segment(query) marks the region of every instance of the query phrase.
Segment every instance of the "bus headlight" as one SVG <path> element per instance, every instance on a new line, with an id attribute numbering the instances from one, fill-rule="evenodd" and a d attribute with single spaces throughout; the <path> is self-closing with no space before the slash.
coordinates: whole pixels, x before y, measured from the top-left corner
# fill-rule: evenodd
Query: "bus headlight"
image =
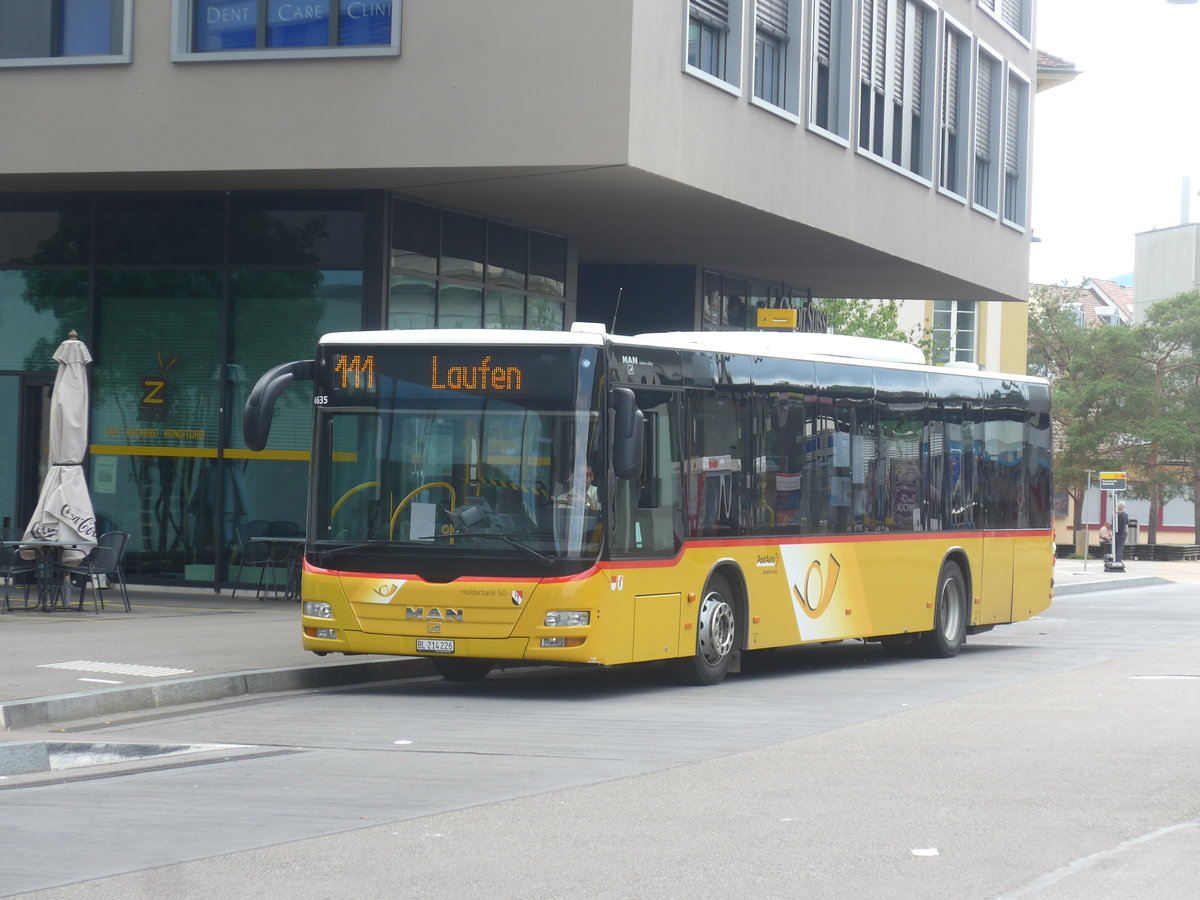
<path id="1" fill-rule="evenodd" d="M 311 617 L 332 619 L 334 616 L 330 604 L 322 602 L 310 601 L 303 602 L 303 615 Z"/>
<path id="2" fill-rule="evenodd" d="M 549 610 L 546 614 L 544 623 L 546 627 L 569 627 L 586 626 L 590 624 L 590 612 L 573 610 Z"/>

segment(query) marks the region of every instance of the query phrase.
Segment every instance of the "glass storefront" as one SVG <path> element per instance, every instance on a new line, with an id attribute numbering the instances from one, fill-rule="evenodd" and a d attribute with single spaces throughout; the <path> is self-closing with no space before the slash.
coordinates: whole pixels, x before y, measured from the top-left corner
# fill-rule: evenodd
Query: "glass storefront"
<path id="1" fill-rule="evenodd" d="M 442 210 L 422 204 L 396 200 L 392 207 L 391 263 L 387 323 L 390 328 L 526 328 L 536 330 L 562 330 L 567 319 L 565 306 L 567 261 L 565 238 L 461 213 Z"/>
<path id="2" fill-rule="evenodd" d="M 0 527 L 7 528 L 19 527 L 17 520 L 17 498 L 18 460 L 20 453 L 17 431 L 11 428 L 0 429 Z M 19 376 L 0 376 L 0 421 L 17 422 L 19 414 L 20 380 Z"/>
<path id="3" fill-rule="evenodd" d="M 15 422 L 54 376 L 53 352 L 73 327 L 93 352 L 91 446 L 87 469 L 99 528 L 131 533 L 125 568 L 131 579 L 147 582 L 229 583 L 240 563 L 236 531 L 284 533 L 303 529 L 312 426 L 311 386 L 294 384 L 280 398 L 266 451 L 252 454 L 242 440 L 241 413 L 247 394 L 264 371 L 280 363 L 311 357 L 321 334 L 375 327 L 476 327 L 561 329 L 566 321 L 566 239 L 366 192 L 177 193 L 178 194 L 0 196 L 0 416 Z M 23 526 L 21 458 L 36 459 L 40 437 L 18 429 L 0 440 L 0 517 Z M 368 227 L 373 206 L 392 209 L 386 229 Z M 391 272 L 367 264 L 391 240 Z"/>
<path id="4" fill-rule="evenodd" d="M 226 581 L 237 561 L 232 529 L 251 520 L 303 523 L 312 400 L 299 385 L 281 399 L 272 446 L 259 455 L 244 450 L 239 415 L 249 389 L 266 368 L 312 354 L 321 333 L 362 328 L 367 193 L 193 194 L 89 197 L 63 201 L 20 198 L 0 201 L 0 381 L 0 411 L 19 406 L 23 372 L 54 372 L 53 351 L 73 326 L 94 354 L 89 478 L 99 529 L 130 532 L 126 566 L 129 577 L 147 581 Z M 0 513 L 20 525 L 16 497 L 18 449 L 6 453 Z"/>
<path id="5" fill-rule="evenodd" d="M 131 533 L 126 566 L 130 578 L 144 575 L 179 578 L 193 565 L 211 565 L 213 546 L 206 524 L 213 511 L 202 506 L 202 485 L 212 483 L 221 429 L 219 378 L 221 370 L 222 280 L 219 271 L 101 270 L 96 273 L 97 337 L 93 342 L 92 445 L 90 482 L 99 531 L 119 530 Z"/>

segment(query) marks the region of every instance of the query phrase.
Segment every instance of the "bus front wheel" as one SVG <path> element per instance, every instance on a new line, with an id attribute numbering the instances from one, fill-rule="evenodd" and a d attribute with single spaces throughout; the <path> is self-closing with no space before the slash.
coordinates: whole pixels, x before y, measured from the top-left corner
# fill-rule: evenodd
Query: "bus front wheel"
<path id="1" fill-rule="evenodd" d="M 698 612 L 696 626 L 697 634 L 695 655 L 686 661 L 685 674 L 690 682 L 705 685 L 713 685 L 721 682 L 729 671 L 737 648 L 737 619 L 732 591 L 726 580 L 717 574 L 710 578 L 703 593 Z"/>
<path id="2" fill-rule="evenodd" d="M 968 613 L 969 609 L 965 580 L 959 567 L 955 562 L 945 561 L 938 577 L 933 630 L 922 635 L 918 644 L 924 656 L 938 658 L 948 658 L 957 655 L 965 641 Z"/>
<path id="3" fill-rule="evenodd" d="M 454 658 L 438 657 L 432 659 L 434 668 L 446 681 L 461 682 L 470 682 L 482 680 L 489 674 L 492 668 L 492 661 L 470 658 Z"/>

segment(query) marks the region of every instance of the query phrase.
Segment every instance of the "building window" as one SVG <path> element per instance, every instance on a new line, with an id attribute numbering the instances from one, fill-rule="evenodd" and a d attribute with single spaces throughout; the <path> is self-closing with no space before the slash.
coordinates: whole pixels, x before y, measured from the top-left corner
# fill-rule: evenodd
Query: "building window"
<path id="1" fill-rule="evenodd" d="M 813 33 L 811 44 L 813 56 L 810 121 L 814 126 L 846 139 L 850 137 L 851 76 L 852 0 L 813 0 L 813 13 L 811 17 Z"/>
<path id="2" fill-rule="evenodd" d="M 925 178 L 931 175 L 931 119 L 922 113 L 932 108 L 930 89 L 933 58 L 924 48 L 932 47 L 936 13 L 921 0 L 864 0 L 860 22 L 859 117 L 859 147 Z"/>
<path id="3" fill-rule="evenodd" d="M 1007 27 L 1026 40 L 1030 39 L 1030 0 L 979 0 L 979 5 L 996 17 Z"/>
<path id="4" fill-rule="evenodd" d="M 799 44 L 799 35 L 791 32 L 799 23 L 799 11 L 791 9 L 796 0 L 757 0 L 755 7 L 756 28 L 755 43 L 754 96 L 765 103 L 798 114 L 797 100 L 799 75 L 794 53 L 788 51 Z"/>
<path id="5" fill-rule="evenodd" d="M 402 329 L 427 328 L 489 328 L 562 330 L 566 325 L 567 239 L 471 215 L 395 199 L 392 205 L 391 267 L 386 327 Z"/>
<path id="6" fill-rule="evenodd" d="M 705 76 L 735 88 L 740 87 L 742 29 L 741 25 L 743 0 L 688 0 L 686 71 Z"/>
<path id="7" fill-rule="evenodd" d="M 319 3 L 300 3 L 293 0 L 174 0 L 174 60 L 179 61 L 192 59 L 271 58 L 303 56 L 393 55 L 399 52 L 400 3 L 389 0 L 329 0 Z"/>
<path id="8" fill-rule="evenodd" d="M 974 188 L 973 199 L 976 206 L 994 213 L 998 212 L 998 185 L 997 181 L 1000 110 L 1002 81 L 1000 61 L 981 47 L 978 53 L 976 91 L 974 156 Z"/>
<path id="9" fill-rule="evenodd" d="M 943 33 L 942 46 L 940 146 L 941 154 L 939 183 L 942 188 L 961 197 L 966 197 L 967 165 L 966 161 L 967 141 L 966 135 L 970 61 L 969 56 L 969 37 L 946 21 Z"/>
<path id="10" fill-rule="evenodd" d="M 1008 78 L 1005 120 L 1004 153 L 1004 220 L 1024 228 L 1026 217 L 1026 181 L 1030 85 L 1028 81 L 1011 69 Z"/>
<path id="11" fill-rule="evenodd" d="M 934 103 L 933 97 L 937 15 L 935 9 L 915 0 L 908 0 L 903 30 L 903 44 L 898 40 L 896 46 L 897 79 L 903 78 L 905 83 L 896 85 L 893 94 L 895 110 L 901 124 L 894 126 L 900 149 L 899 154 L 894 150 L 894 162 L 925 178 L 932 178 Z M 900 156 L 907 150 L 907 159 Z"/>
<path id="12" fill-rule="evenodd" d="M 860 40 L 859 73 L 859 146 L 879 156 L 883 155 L 884 130 L 886 106 L 884 101 L 886 80 L 888 0 L 862 0 L 859 34 Z"/>
<path id="13" fill-rule="evenodd" d="M 933 318 L 933 360 L 936 365 L 951 362 L 976 363 L 977 329 L 977 303 L 973 301 L 934 301 Z"/>
<path id="14" fill-rule="evenodd" d="M 132 0 L 10 0 L 0 4 L 0 67 L 129 63 L 130 57 Z"/>

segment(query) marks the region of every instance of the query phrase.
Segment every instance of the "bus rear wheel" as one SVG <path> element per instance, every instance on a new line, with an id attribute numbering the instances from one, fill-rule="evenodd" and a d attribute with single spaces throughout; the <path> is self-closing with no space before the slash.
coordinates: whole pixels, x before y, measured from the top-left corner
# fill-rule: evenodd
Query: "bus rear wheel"
<path id="1" fill-rule="evenodd" d="M 720 683 L 729 671 L 737 648 L 737 620 L 732 591 L 727 581 L 719 575 L 714 575 L 710 579 L 703 593 L 697 617 L 697 633 L 695 655 L 684 662 L 686 666 L 684 673 L 688 680 L 695 684 L 712 685 Z"/>
<path id="2" fill-rule="evenodd" d="M 965 642 L 969 608 L 965 580 L 961 570 L 955 562 L 945 561 L 938 577 L 935 605 L 934 627 L 932 631 L 924 633 L 919 640 L 919 648 L 923 655 L 934 658 L 948 658 L 957 655 Z"/>
<path id="3" fill-rule="evenodd" d="M 472 682 L 481 680 L 489 674 L 492 668 L 492 661 L 470 658 L 452 658 L 438 657 L 432 659 L 433 665 L 438 674 L 448 681 L 459 682 Z"/>

